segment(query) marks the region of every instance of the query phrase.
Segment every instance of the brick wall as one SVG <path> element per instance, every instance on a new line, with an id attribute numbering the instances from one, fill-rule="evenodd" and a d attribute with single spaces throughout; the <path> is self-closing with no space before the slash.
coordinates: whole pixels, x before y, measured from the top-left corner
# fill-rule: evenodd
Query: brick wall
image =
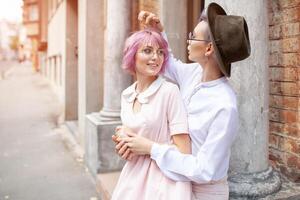
<path id="1" fill-rule="evenodd" d="M 278 169 L 290 179 L 296 182 L 300 182 L 300 84 L 299 80 L 300 76 L 300 0 L 268 0 L 270 53 L 269 62 L 270 94 L 270 133 L 269 137 L 270 157 L 271 164 Z"/>

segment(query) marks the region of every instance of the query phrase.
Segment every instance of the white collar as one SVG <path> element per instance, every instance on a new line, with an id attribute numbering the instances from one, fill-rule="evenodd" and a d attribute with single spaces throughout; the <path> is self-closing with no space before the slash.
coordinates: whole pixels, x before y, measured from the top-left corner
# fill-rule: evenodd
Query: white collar
<path id="1" fill-rule="evenodd" d="M 223 83 L 227 81 L 227 79 L 224 75 L 223 77 L 210 81 L 205 82 L 201 82 L 200 84 L 205 87 L 212 87 L 221 83 Z"/>
<path id="2" fill-rule="evenodd" d="M 149 102 L 149 97 L 156 93 L 162 84 L 162 83 L 166 81 L 160 76 L 158 76 L 158 78 L 154 81 L 151 84 L 146 90 L 140 93 L 137 93 L 135 89 L 137 84 L 137 82 L 136 82 L 126 89 L 124 91 L 122 95 L 127 101 L 127 102 L 131 103 L 132 102 L 136 99 L 142 104 L 145 104 Z"/>

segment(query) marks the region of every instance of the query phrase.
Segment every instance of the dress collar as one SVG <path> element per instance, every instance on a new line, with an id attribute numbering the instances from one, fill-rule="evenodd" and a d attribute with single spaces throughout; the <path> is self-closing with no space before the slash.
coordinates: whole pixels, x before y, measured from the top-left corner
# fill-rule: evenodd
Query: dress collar
<path id="1" fill-rule="evenodd" d="M 136 82 L 126 89 L 124 91 L 122 95 L 127 101 L 127 102 L 132 103 L 136 98 L 141 104 L 145 104 L 149 102 L 149 97 L 153 95 L 159 88 L 165 80 L 160 76 L 156 79 L 156 80 L 152 82 L 150 86 L 143 92 L 139 93 L 137 93 L 135 87 L 136 89 L 137 82 Z"/>

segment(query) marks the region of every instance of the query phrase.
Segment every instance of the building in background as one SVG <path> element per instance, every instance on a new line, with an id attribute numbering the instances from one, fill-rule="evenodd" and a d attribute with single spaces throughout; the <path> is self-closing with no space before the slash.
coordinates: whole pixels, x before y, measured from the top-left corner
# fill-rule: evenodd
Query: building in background
<path id="1" fill-rule="evenodd" d="M 17 59 L 19 42 L 19 33 L 21 29 L 21 28 L 20 24 L 8 21 L 9 20 L 2 19 L 4 20 L 0 20 L 0 60 L 10 60 Z"/>
<path id="2" fill-rule="evenodd" d="M 114 153 L 114 147 L 111 141 L 111 135 L 114 131 L 115 126 L 120 124 L 120 95 L 122 90 L 132 83 L 132 78 L 120 69 L 123 44 L 130 33 L 139 29 L 137 21 L 137 14 L 142 10 L 151 11 L 159 15 L 164 25 L 174 56 L 187 63 L 186 36 L 197 23 L 201 10 L 211 1 L 197 0 L 141 0 L 131 1 L 109 0 L 24 0 L 24 21 L 28 35 L 32 42 L 32 52 L 35 69 L 40 69 L 41 73 L 51 81 L 60 98 L 63 105 L 62 121 L 71 131 L 78 142 L 85 151 L 85 161 L 92 174 L 97 178 L 100 174 L 120 170 L 123 163 Z M 246 18 L 249 27 L 252 50 L 251 56 L 247 60 L 233 64 L 233 72 L 230 81 L 238 95 L 240 118 L 239 135 L 232 151 L 232 159 L 230 168 L 231 196 L 263 196 L 278 190 L 280 186 L 279 178 L 270 166 L 271 165 L 294 182 L 300 182 L 300 121 L 299 106 L 300 32 L 299 1 L 271 0 L 240 1 L 238 6 L 234 0 L 218 0 L 228 13 L 242 15 Z"/>
<path id="3" fill-rule="evenodd" d="M 38 55 L 38 48 L 40 36 L 39 23 L 40 23 L 39 4 L 42 1 L 36 0 L 23 0 L 23 25 L 25 26 L 26 30 L 26 34 L 29 39 L 30 43 L 31 55 L 31 60 L 35 71 L 39 71 L 40 67 L 39 68 Z M 20 49 L 21 51 L 24 47 L 25 49 L 29 46 L 27 40 L 25 40 L 25 44 L 21 44 Z"/>

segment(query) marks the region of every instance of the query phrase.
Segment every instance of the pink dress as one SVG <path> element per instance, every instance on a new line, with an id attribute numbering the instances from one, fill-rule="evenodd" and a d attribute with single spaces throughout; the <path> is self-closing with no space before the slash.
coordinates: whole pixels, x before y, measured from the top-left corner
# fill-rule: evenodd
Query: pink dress
<path id="1" fill-rule="evenodd" d="M 138 95 L 135 90 L 136 82 L 124 91 L 123 90 L 121 104 L 121 115 L 122 123 L 130 128 L 135 132 L 152 140 L 159 143 L 172 144 L 171 135 L 182 133 L 188 133 L 187 117 L 178 87 L 175 85 L 166 81 L 159 76 L 149 87 L 148 89 Z M 147 156 L 136 156 L 131 161 L 127 161 L 122 171 L 112 197 L 112 200 L 188 200 L 192 198 L 191 186 L 190 182 L 176 182 L 169 179 L 163 175 L 154 160 Z M 141 109 L 138 113 L 134 113 L 132 109 L 135 98 L 142 104 Z"/>

